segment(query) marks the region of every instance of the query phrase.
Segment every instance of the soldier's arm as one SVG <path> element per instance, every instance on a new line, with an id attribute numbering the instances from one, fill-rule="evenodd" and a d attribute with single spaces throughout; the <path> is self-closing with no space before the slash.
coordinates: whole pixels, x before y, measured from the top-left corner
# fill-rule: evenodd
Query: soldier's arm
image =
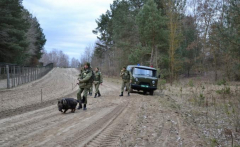
<path id="1" fill-rule="evenodd" d="M 90 71 L 85 78 L 80 80 L 79 82 L 81 83 L 85 83 L 86 82 L 90 79 L 92 75 L 92 71 Z"/>
<path id="2" fill-rule="evenodd" d="M 123 75 L 123 71 L 121 69 L 120 76 L 121 78 Z"/>
<path id="3" fill-rule="evenodd" d="M 129 72 L 130 76 L 130 81 L 132 81 L 133 77 L 131 73 L 132 72 Z"/>
<path id="4" fill-rule="evenodd" d="M 77 80 L 78 78 L 78 80 L 82 78 L 82 74 L 81 72 L 78 76 Z"/>

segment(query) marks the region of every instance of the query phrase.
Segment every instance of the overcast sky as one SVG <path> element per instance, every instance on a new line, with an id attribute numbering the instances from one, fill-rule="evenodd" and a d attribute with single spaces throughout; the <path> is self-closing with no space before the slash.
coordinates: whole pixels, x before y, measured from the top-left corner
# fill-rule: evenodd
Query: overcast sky
<path id="1" fill-rule="evenodd" d="M 110 4 L 114 1 L 112 0 L 23 0 L 23 4 L 25 8 L 29 10 L 34 16 L 36 16 L 46 37 L 47 41 L 45 45 L 45 50 L 50 51 L 53 49 L 61 50 L 71 58 L 74 57 L 79 59 L 85 48 L 87 46 L 94 43 L 96 40 L 96 36 L 91 31 L 97 27 L 95 21 L 101 14 L 106 12 L 110 8 Z"/>

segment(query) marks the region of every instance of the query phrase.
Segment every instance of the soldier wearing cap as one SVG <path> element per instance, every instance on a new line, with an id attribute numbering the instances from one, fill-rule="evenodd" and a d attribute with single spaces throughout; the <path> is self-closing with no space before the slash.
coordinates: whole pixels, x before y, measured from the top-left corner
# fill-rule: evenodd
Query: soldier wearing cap
<path id="1" fill-rule="evenodd" d="M 130 84 L 132 81 L 132 77 L 131 73 L 127 70 L 126 71 L 126 67 L 123 67 L 120 73 L 121 78 L 122 76 L 122 81 L 121 94 L 118 96 L 123 96 L 124 86 L 125 88 L 125 85 L 128 90 L 128 96 L 130 96 L 130 93 L 131 89 Z"/>
<path id="2" fill-rule="evenodd" d="M 84 88 L 82 84 L 76 83 L 78 84 L 80 89 L 79 92 L 77 94 L 77 98 L 80 103 L 81 99 L 80 98 L 83 91 L 84 90 L 80 90 L 83 88 Z M 83 79 L 82 72 L 83 74 L 84 67 L 83 67 L 80 69 L 80 73 L 78 77 L 78 80 Z M 80 104 L 78 108 L 79 109 L 81 109 L 83 107 L 80 108 Z M 79 96 L 78 97 L 78 95 L 79 95 Z"/>
<path id="3" fill-rule="evenodd" d="M 79 87 L 80 89 L 77 95 L 77 98 L 79 102 L 79 106 L 78 109 L 81 109 L 82 108 L 82 104 L 84 104 L 83 110 L 87 110 L 86 106 L 87 102 L 87 98 L 88 92 L 90 88 L 92 85 L 92 80 L 91 82 L 92 74 L 92 69 L 90 67 L 90 62 L 89 64 L 88 62 L 84 64 L 84 67 L 79 76 L 81 77 L 78 78 L 79 82 Z M 83 96 L 80 95 L 83 93 Z"/>

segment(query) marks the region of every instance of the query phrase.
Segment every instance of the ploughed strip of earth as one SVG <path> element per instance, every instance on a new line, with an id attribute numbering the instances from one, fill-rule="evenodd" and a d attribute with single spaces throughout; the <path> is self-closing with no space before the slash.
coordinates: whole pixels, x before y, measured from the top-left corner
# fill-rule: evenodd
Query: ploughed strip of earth
<path id="1" fill-rule="evenodd" d="M 57 108 L 57 99 L 64 97 L 72 97 L 76 99 L 78 87 L 71 84 L 75 84 L 78 72 L 76 69 L 64 69 L 56 68 L 41 79 L 10 90 L 0 91 L 1 104 L 0 129 L 0 146 L 30 146 L 58 147 L 73 146 L 73 147 L 80 146 L 136 146 L 159 147 L 163 146 L 173 147 L 182 146 L 186 147 L 199 146 L 207 146 L 198 130 L 192 125 L 186 124 L 181 116 L 181 113 L 171 107 L 167 106 L 172 103 L 169 97 L 161 94 L 161 92 L 156 91 L 154 96 L 146 95 L 139 93 L 132 93 L 129 98 L 125 92 L 123 97 L 119 97 L 121 84 L 119 80 L 105 78 L 103 84 L 100 88 L 102 96 L 94 99 L 93 96 L 88 96 L 88 100 L 87 111 L 77 110 L 74 114 L 69 111 L 65 114 L 60 113 Z M 43 103 L 41 100 L 39 89 L 43 89 Z"/>

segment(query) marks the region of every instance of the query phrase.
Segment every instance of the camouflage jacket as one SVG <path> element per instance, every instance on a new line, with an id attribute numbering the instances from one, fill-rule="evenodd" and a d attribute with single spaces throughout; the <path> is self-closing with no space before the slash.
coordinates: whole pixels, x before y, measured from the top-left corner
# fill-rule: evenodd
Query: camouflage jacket
<path id="1" fill-rule="evenodd" d="M 92 86 L 92 82 L 90 80 L 92 76 L 92 70 L 93 69 L 90 68 L 82 70 L 81 74 L 80 72 L 79 83 L 79 87 L 82 88 L 90 88 Z"/>
<path id="2" fill-rule="evenodd" d="M 96 72 L 95 71 L 94 84 L 99 84 L 100 82 L 100 85 L 103 81 L 102 75 L 100 71 Z"/>
<path id="3" fill-rule="evenodd" d="M 121 76 L 123 81 L 128 82 L 131 80 L 132 80 L 132 76 L 130 72 L 128 70 L 122 71 L 124 70 L 121 70 L 120 75 Z"/>
<path id="4" fill-rule="evenodd" d="M 80 74 L 78 75 L 78 79 L 83 79 L 82 73 L 83 73 L 84 68 L 81 68 L 80 70 Z"/>

